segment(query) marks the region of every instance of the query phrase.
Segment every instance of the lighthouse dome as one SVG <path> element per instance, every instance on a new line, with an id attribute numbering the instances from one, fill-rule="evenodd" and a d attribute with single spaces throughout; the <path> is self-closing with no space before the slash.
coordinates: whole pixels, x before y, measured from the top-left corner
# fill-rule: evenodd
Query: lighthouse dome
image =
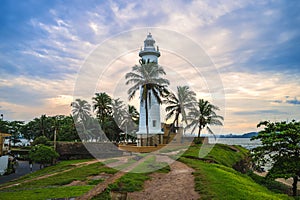
<path id="1" fill-rule="evenodd" d="M 160 58 L 160 53 L 158 49 L 159 48 L 155 46 L 155 40 L 153 38 L 151 33 L 149 33 L 144 41 L 144 48 L 139 52 L 139 56 L 143 58 L 145 58 L 145 56 L 147 56 L 151 55 L 156 57 L 156 61 L 159 56 Z"/>

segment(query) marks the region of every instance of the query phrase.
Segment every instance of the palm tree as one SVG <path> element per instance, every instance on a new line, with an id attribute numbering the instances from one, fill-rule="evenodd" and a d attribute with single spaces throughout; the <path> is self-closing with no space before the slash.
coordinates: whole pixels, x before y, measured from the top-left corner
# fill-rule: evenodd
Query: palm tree
<path id="1" fill-rule="evenodd" d="M 127 138 L 129 132 L 130 134 L 130 135 L 134 137 L 133 135 L 136 132 L 139 118 L 139 114 L 135 107 L 131 105 L 128 105 L 128 109 L 123 111 L 123 120 L 120 127 L 121 127 L 122 130 L 125 130 L 125 141 L 128 137 Z"/>
<path id="2" fill-rule="evenodd" d="M 93 99 L 93 108 L 94 112 L 96 112 L 97 117 L 102 125 L 105 121 L 107 119 L 111 116 L 112 110 L 112 100 L 110 96 L 107 93 L 103 92 L 101 93 L 97 93 L 96 92 L 95 97 L 91 98 Z"/>
<path id="3" fill-rule="evenodd" d="M 88 132 L 86 129 L 87 124 L 89 120 L 91 117 L 91 106 L 86 100 L 76 99 L 75 101 L 71 103 L 72 109 L 72 113 L 75 123 L 77 122 L 79 124 L 76 124 L 77 128 L 77 130 L 81 130 L 83 131 L 79 131 L 81 136 L 81 138 L 87 139 Z"/>
<path id="4" fill-rule="evenodd" d="M 166 107 L 166 112 L 168 112 L 166 116 L 166 120 L 171 119 L 169 118 L 174 117 L 173 123 L 171 125 L 168 135 L 167 143 L 168 143 L 170 136 L 171 131 L 175 129 L 175 123 L 177 128 L 178 128 L 179 118 L 181 114 L 182 121 L 185 121 L 187 124 L 186 115 L 186 108 L 187 108 L 191 107 L 196 100 L 196 96 L 195 92 L 191 91 L 189 87 L 190 86 L 178 86 L 177 89 L 177 94 L 171 93 L 168 95 L 166 100 L 163 102 L 167 104 L 170 105 Z"/>
<path id="5" fill-rule="evenodd" d="M 41 115 L 40 122 L 40 128 L 42 135 L 42 136 L 46 136 L 45 133 L 45 127 L 46 129 L 45 125 L 46 127 L 45 122 L 47 118 L 46 115 Z"/>
<path id="6" fill-rule="evenodd" d="M 147 146 L 149 145 L 148 134 L 149 136 L 148 115 L 148 101 L 151 97 L 153 95 L 157 102 L 161 104 L 162 103 L 161 96 L 166 96 L 167 92 L 166 88 L 169 84 L 169 80 L 159 77 L 166 74 L 163 68 L 156 63 L 146 63 L 140 62 L 140 65 L 136 65 L 132 67 L 132 72 L 127 73 L 125 77 L 127 80 L 126 84 L 135 84 L 128 90 L 129 100 L 130 100 L 134 97 L 136 92 L 141 88 L 141 103 L 145 103 L 146 122 L 147 142 Z M 151 106 L 151 101 L 150 104 Z"/>
<path id="7" fill-rule="evenodd" d="M 125 108 L 124 108 L 125 106 L 123 102 L 124 101 L 121 101 L 118 97 L 117 99 L 113 99 L 112 102 L 112 111 L 113 117 L 116 123 L 120 126 L 121 123 L 123 119 L 124 111 L 125 113 Z"/>
<path id="8" fill-rule="evenodd" d="M 128 112 L 130 115 L 133 122 L 138 125 L 139 123 L 139 114 L 137 110 L 134 106 L 130 105 L 128 105 Z"/>
<path id="9" fill-rule="evenodd" d="M 87 121 L 88 118 L 91 117 L 91 106 L 86 100 L 76 99 L 75 101 L 71 103 L 72 109 L 72 114 L 76 122 L 77 121 Z"/>
<path id="10" fill-rule="evenodd" d="M 210 129 L 209 125 L 223 125 L 221 121 L 224 117 L 217 115 L 215 111 L 218 111 L 219 109 L 217 106 L 210 104 L 207 100 L 199 99 L 194 108 L 188 113 L 187 117 L 187 121 L 191 122 L 187 125 L 186 129 L 193 127 L 192 132 L 192 134 L 197 127 L 198 129 L 198 138 L 200 138 L 201 131 L 206 127 L 209 133 L 214 135 L 213 131 Z"/>

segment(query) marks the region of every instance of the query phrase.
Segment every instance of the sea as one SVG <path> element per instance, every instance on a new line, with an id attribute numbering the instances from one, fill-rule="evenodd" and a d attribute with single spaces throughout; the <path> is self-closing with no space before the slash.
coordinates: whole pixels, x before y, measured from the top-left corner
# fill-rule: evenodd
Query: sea
<path id="1" fill-rule="evenodd" d="M 209 137 L 208 139 L 208 143 L 210 144 L 214 144 L 218 143 L 220 144 L 235 145 L 239 145 L 249 150 L 261 145 L 261 141 L 259 140 L 250 140 L 250 138 L 219 138 Z"/>

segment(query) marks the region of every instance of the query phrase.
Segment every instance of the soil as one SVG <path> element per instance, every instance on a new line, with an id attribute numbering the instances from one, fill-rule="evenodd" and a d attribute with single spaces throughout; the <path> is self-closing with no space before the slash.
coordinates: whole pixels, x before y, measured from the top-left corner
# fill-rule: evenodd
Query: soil
<path id="1" fill-rule="evenodd" d="M 167 199 L 178 200 L 190 200 L 199 199 L 200 197 L 198 193 L 194 191 L 194 178 L 192 174 L 194 170 L 183 163 L 177 161 L 173 161 L 170 165 L 171 170 L 168 174 L 156 173 L 151 174 L 151 180 L 146 181 L 144 186 L 144 190 L 139 192 L 128 193 L 127 195 L 128 199 L 137 200 L 143 199 L 146 200 L 163 200 Z M 161 159 L 165 161 L 167 159 Z M 160 158 L 156 159 L 159 160 Z"/>

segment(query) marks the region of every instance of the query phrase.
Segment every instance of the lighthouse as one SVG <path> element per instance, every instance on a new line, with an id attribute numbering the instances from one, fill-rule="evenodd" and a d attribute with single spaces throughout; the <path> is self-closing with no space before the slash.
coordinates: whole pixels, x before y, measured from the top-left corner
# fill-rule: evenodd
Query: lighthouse
<path id="1" fill-rule="evenodd" d="M 147 135 L 146 120 L 146 116 L 145 105 L 142 100 L 142 87 L 140 87 L 140 110 L 139 129 L 137 133 L 137 146 L 147 146 L 147 138 L 148 136 L 148 144 L 151 146 L 161 144 L 163 143 L 163 133 L 161 128 L 160 113 L 160 105 L 157 101 L 151 91 L 149 95 L 151 100 L 148 104 L 148 124 L 149 134 Z M 139 55 L 140 59 L 140 63 L 154 63 L 158 64 L 158 59 L 160 56 L 159 48 L 155 45 L 155 41 L 150 32 L 144 41 L 144 47 L 140 49 Z"/>

